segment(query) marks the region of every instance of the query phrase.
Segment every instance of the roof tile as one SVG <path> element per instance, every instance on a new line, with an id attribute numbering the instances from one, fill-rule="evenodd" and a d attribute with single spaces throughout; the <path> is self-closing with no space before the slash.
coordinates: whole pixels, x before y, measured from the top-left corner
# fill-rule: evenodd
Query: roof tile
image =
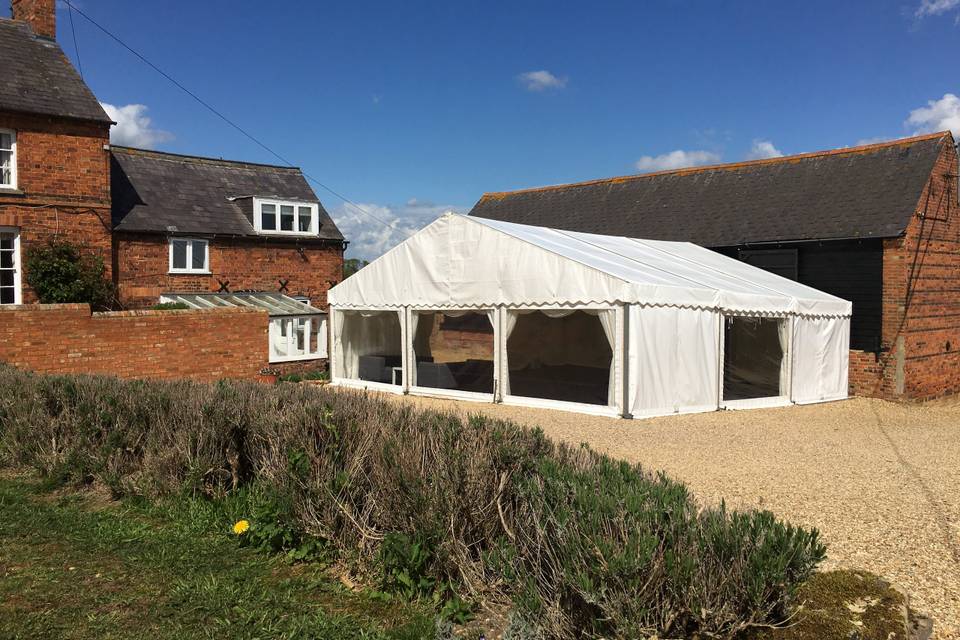
<path id="1" fill-rule="evenodd" d="M 34 35 L 26 23 L 0 18 L 0 60 L 2 64 L 2 89 L 0 93 L 0 110 L 40 114 L 110 123 L 111 121 L 92 92 L 71 64 L 55 41 Z"/>
<path id="2" fill-rule="evenodd" d="M 111 183 L 114 228 L 120 231 L 165 233 L 174 230 L 181 233 L 258 236 L 240 201 L 232 199 L 252 195 L 319 203 L 320 239 L 343 240 L 342 235 L 298 168 L 220 160 L 113 146 L 111 160 Z"/>
<path id="3" fill-rule="evenodd" d="M 953 139 L 947 132 L 884 143 L 773 159 L 630 176 L 484 195 L 469 214 L 490 219 L 576 231 L 659 240 L 688 241 L 713 248 L 758 242 L 899 236 L 907 226 L 942 147 Z"/>

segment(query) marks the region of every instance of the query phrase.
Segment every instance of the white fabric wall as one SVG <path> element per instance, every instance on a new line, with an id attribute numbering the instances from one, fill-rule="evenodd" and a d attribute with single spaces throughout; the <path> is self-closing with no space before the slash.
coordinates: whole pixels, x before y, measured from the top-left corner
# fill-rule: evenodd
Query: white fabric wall
<path id="1" fill-rule="evenodd" d="M 505 309 L 501 329 L 503 336 L 499 375 L 500 384 L 503 395 L 510 395 L 509 368 L 522 369 L 537 361 L 547 365 L 575 364 L 582 366 L 604 366 L 608 357 L 603 348 L 596 349 L 598 340 L 610 349 L 607 405 L 617 407 L 622 388 L 619 383 L 622 379 L 622 369 L 618 352 L 623 350 L 617 334 L 621 331 L 617 319 L 617 309 L 593 309 L 560 308 L 535 310 L 523 309 Z M 538 326 L 540 330 L 535 336 L 531 334 L 529 326 L 524 344 L 514 344 L 511 359 L 506 348 L 507 342 L 515 330 L 519 316 L 541 314 L 551 319 L 566 318 L 577 312 L 598 317 L 601 331 L 594 335 L 584 335 L 583 331 L 591 331 L 590 320 L 584 318 L 569 325 L 546 322 Z"/>
<path id="2" fill-rule="evenodd" d="M 628 381 L 630 412 L 635 417 L 685 412 L 716 410 L 719 380 L 719 316 L 716 312 L 672 307 L 646 307 L 631 305 L 628 312 Z"/>
<path id="3" fill-rule="evenodd" d="M 794 353 L 792 382 L 792 401 L 801 404 L 848 398 L 849 341 L 850 319 L 833 317 L 801 317 L 795 317 L 793 343 Z"/>
<path id="4" fill-rule="evenodd" d="M 334 377 L 356 379 L 358 375 L 359 357 L 363 355 L 402 355 L 401 315 L 394 311 L 376 312 L 346 312 L 336 311 L 334 321 L 334 342 L 336 346 L 334 353 Z"/>

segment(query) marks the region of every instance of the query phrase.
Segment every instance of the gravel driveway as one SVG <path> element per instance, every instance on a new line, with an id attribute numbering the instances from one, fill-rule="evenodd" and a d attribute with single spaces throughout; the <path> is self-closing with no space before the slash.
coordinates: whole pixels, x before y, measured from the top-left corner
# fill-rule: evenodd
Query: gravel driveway
<path id="1" fill-rule="evenodd" d="M 730 506 L 761 506 L 792 522 L 819 528 L 829 548 L 827 568 L 839 566 L 871 570 L 906 587 L 916 608 L 934 617 L 938 638 L 960 639 L 960 401 L 905 405 L 860 398 L 835 403 L 775 409 L 712 413 L 628 421 L 555 411 L 409 397 L 404 400 L 421 406 L 473 413 L 478 412 L 542 427 L 549 436 L 577 443 L 585 442 L 614 456 L 659 469 L 687 482 L 703 501 L 714 502 L 724 498 Z"/>

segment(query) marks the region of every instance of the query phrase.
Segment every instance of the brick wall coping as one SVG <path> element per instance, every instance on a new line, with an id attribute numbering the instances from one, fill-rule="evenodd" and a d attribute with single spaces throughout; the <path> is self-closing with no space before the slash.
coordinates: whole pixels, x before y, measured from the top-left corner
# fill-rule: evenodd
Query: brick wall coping
<path id="1" fill-rule="evenodd" d="M 61 304 L 35 304 L 5 305 L 0 308 L 0 313 L 59 311 L 72 311 L 85 312 L 92 317 L 103 318 L 113 318 L 151 316 L 185 315 L 214 313 L 221 314 L 267 314 L 267 310 L 245 307 L 226 307 L 207 309 L 178 309 L 158 310 L 148 309 L 121 311 L 92 312 L 88 303 L 63 303 Z"/>

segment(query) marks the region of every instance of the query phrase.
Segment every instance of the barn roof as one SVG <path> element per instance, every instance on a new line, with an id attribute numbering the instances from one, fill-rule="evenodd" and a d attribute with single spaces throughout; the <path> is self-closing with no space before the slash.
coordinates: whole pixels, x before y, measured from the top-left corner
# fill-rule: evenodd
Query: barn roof
<path id="1" fill-rule="evenodd" d="M 469 215 L 490 219 L 581 232 L 674 241 L 687 241 L 710 247 L 732 246 L 752 243 L 805 240 L 894 237 L 902 234 L 917 207 L 922 190 L 944 145 L 954 143 L 949 131 L 934 134 L 857 147 L 746 162 L 637 175 L 483 195 Z"/>

